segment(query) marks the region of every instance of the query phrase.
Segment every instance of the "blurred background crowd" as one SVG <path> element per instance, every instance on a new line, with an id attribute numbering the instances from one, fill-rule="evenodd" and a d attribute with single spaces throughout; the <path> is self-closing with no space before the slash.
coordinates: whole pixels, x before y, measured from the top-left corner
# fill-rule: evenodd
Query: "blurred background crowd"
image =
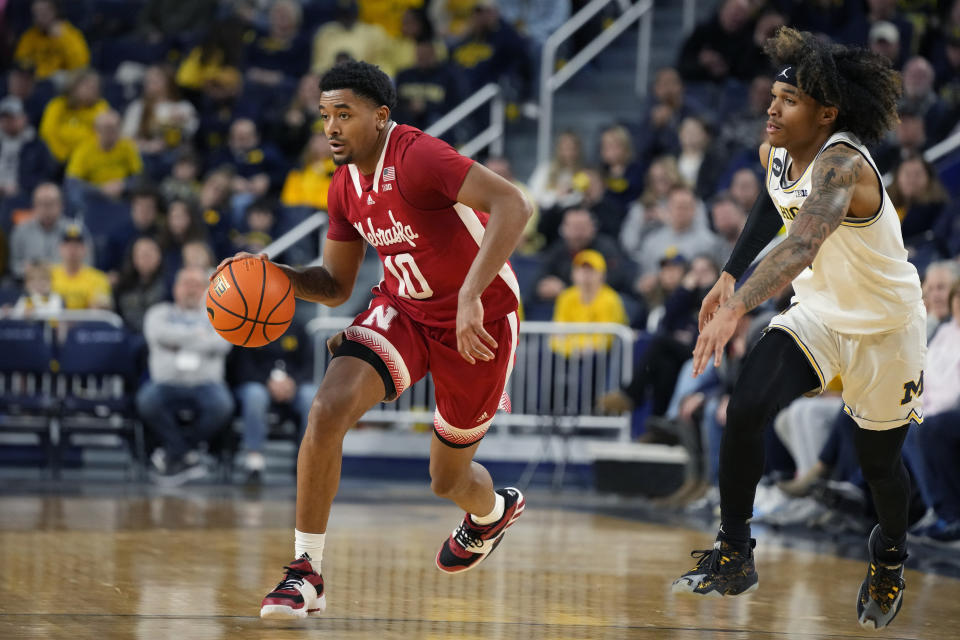
<path id="1" fill-rule="evenodd" d="M 489 81 L 502 86 L 509 124 L 535 121 L 541 52 L 547 37 L 587 2 L 578 0 L 10 0 L 0 3 L 0 236 L 0 306 L 13 318 L 62 309 L 113 309 L 146 347 L 137 404 L 159 448 L 153 464 L 164 474 L 190 471 L 193 441 L 213 438 L 235 414 L 242 420 L 244 463 L 254 482 L 262 472 L 267 412 L 281 406 L 302 423 L 313 390 L 313 368 L 302 321 L 270 348 L 229 350 L 212 341 L 202 308 L 206 276 L 221 259 L 239 250 L 258 251 L 326 205 L 326 190 L 335 168 L 316 111 L 319 75 L 347 57 L 376 63 L 394 79 L 400 97 L 393 119 L 425 129 Z M 634 411 L 637 439 L 683 445 L 691 455 L 686 484 L 663 505 L 715 506 L 716 462 L 728 395 L 740 362 L 769 317 L 789 302 L 789 289 L 745 318 L 722 367 L 691 380 L 688 359 L 697 335 L 698 305 L 725 262 L 763 185 L 757 149 L 762 141 L 773 72 L 761 49 L 764 40 L 785 24 L 884 55 L 903 75 L 900 124 L 871 151 L 901 220 L 905 244 L 922 277 L 931 341 L 924 391 L 927 419 L 907 443 L 908 464 L 916 480 L 918 532 L 937 539 L 960 540 L 960 478 L 953 460 L 960 452 L 960 163 L 955 151 L 933 164 L 923 154 L 958 131 L 960 115 L 960 0 L 722 0 L 701 11 L 702 20 L 676 46 L 672 65 L 654 70 L 646 99 L 637 100 L 630 117 L 555 134 L 551 158 L 523 177 L 513 167 L 533 166 L 529 154 L 477 158 L 524 189 L 538 209 L 514 258 L 528 320 L 625 323 L 642 337 L 632 381 L 598 399 L 604 411 Z M 853 528 L 871 509 L 850 443 L 854 424 L 842 413 L 838 380 L 823 397 L 799 400 L 778 417 L 770 438 L 769 485 L 761 491 L 757 509 L 772 522 Z M 366 306 L 368 289 L 380 279 L 379 264 L 369 251 L 355 295 L 342 311 L 347 316 Z M 308 264 L 318 255 L 318 239 L 309 234 L 278 257 L 288 264 Z M 610 346 L 589 335 L 553 341 L 563 356 Z M 459 145 L 486 124 L 474 116 L 442 136 Z M 173 408 L 194 401 L 193 434 L 187 438 Z M 577 36 L 561 54 L 571 57 L 585 41 Z M 602 19 L 586 26 L 598 32 L 610 21 Z M 582 73 L 604 74 L 595 65 Z"/>

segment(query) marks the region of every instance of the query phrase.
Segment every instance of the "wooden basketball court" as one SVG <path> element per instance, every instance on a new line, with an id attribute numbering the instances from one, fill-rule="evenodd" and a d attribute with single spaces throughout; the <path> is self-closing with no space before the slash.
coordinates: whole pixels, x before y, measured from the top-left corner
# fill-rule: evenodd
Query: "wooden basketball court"
<path id="1" fill-rule="evenodd" d="M 960 625 L 960 580 L 908 570 L 905 607 L 894 624 L 879 636 L 856 625 L 854 600 L 866 563 L 761 543 L 759 554 L 760 590 L 746 599 L 718 600 L 671 595 L 669 582 L 692 564 L 687 552 L 710 541 L 705 533 L 538 505 L 535 494 L 529 494 L 527 511 L 489 562 L 460 577 L 442 574 L 433 566 L 437 547 L 459 520 L 456 509 L 422 494 L 417 500 L 393 501 L 385 484 L 379 500 L 340 500 L 335 506 L 322 569 L 328 584 L 328 615 L 300 623 L 263 623 L 258 616 L 260 598 L 282 578 L 282 565 L 292 557 L 293 501 L 288 497 L 247 497 L 241 492 L 199 493 L 187 488 L 165 496 L 130 488 L 128 495 L 0 495 L 0 638 L 143 639 L 283 640 L 288 638 L 505 640 L 610 638 L 667 639 L 749 638 L 808 639 L 821 638 L 956 639 Z"/>

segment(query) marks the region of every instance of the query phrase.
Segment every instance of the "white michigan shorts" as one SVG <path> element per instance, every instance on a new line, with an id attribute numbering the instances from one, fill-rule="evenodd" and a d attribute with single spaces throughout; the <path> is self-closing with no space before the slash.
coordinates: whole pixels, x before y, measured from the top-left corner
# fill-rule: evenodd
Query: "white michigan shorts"
<path id="1" fill-rule="evenodd" d="M 923 370 L 926 357 L 926 311 L 921 303 L 905 325 L 894 331 L 875 334 L 846 334 L 833 331 L 799 301 L 771 320 L 767 330 L 782 330 L 789 334 L 805 354 L 819 379 L 821 393 L 832 379 L 838 376 L 842 382 L 844 409 L 863 429 L 884 430 L 899 427 L 909 422 L 922 423 Z"/>

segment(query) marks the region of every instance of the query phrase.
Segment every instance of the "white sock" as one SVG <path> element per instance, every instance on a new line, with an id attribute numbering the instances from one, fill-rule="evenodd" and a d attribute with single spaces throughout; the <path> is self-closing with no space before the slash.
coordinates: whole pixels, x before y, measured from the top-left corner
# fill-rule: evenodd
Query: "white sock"
<path id="1" fill-rule="evenodd" d="M 486 525 L 491 524 L 497 521 L 503 516 L 505 507 L 505 502 L 504 498 L 501 494 L 497 493 L 495 495 L 495 504 L 493 510 L 488 514 L 484 516 L 478 516 L 471 513 L 471 518 L 473 522 L 479 525 Z"/>
<path id="2" fill-rule="evenodd" d="M 309 555 L 311 564 L 314 570 L 319 574 L 321 570 L 321 563 L 325 539 L 325 533 L 318 534 L 306 533 L 295 529 L 295 557 L 298 558 L 305 553 Z"/>

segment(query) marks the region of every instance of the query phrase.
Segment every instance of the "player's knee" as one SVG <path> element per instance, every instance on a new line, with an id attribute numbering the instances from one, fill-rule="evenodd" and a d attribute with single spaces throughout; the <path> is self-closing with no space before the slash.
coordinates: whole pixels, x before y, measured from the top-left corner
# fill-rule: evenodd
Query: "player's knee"
<path id="1" fill-rule="evenodd" d="M 312 402 L 307 419 L 307 427 L 303 439 L 305 444 L 315 444 L 327 443 L 331 439 L 342 439 L 354 422 L 352 404 L 349 399 L 337 394 L 319 394 Z"/>
<path id="2" fill-rule="evenodd" d="M 873 485 L 885 482 L 892 480 L 899 479 L 899 472 L 902 464 L 900 456 L 896 456 L 896 458 L 891 460 L 885 460 L 881 459 L 865 461 L 861 459 L 861 471 L 864 479 L 868 484 Z"/>
<path id="3" fill-rule="evenodd" d="M 727 428 L 731 433 L 758 430 L 762 430 L 770 410 L 763 399 L 747 393 L 734 393 L 728 404 L 726 419 Z"/>

